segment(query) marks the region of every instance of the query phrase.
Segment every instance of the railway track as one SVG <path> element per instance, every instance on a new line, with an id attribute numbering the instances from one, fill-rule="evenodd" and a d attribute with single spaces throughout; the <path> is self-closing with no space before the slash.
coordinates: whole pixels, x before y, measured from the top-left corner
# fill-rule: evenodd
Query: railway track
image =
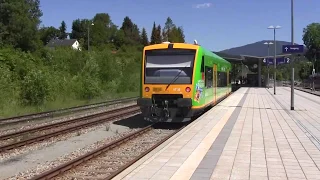
<path id="1" fill-rule="evenodd" d="M 9 125 L 16 124 L 23 122 L 38 120 L 44 118 L 57 116 L 62 115 L 69 113 L 73 113 L 92 109 L 108 105 L 113 105 L 119 103 L 123 103 L 132 101 L 137 99 L 137 97 L 131 97 L 129 98 L 125 98 L 113 100 L 97 103 L 87 105 L 79 106 L 68 108 L 61 109 L 43 112 L 24 115 L 6 118 L 1 118 L 0 121 L 0 126 L 5 126 Z"/>
<path id="2" fill-rule="evenodd" d="M 20 147 L 29 144 L 47 139 L 53 137 L 66 133 L 68 133 L 84 128 L 110 121 L 126 116 L 134 114 L 140 112 L 139 106 L 135 105 L 125 107 L 116 109 L 115 109 L 101 113 L 91 115 L 83 117 L 61 122 L 56 123 L 37 127 L 2 135 L 0 137 L 0 152 L 4 152 L 4 151 Z M 26 136 L 28 138 L 22 138 Z"/>
<path id="3" fill-rule="evenodd" d="M 32 178 L 33 180 L 48 179 L 87 179 L 111 179 L 154 149 L 185 127 L 185 125 L 179 127 L 173 130 L 166 130 L 154 128 L 158 124 L 153 124 L 128 135 L 83 155 L 68 162 L 60 165 L 50 170 L 46 171 L 41 174 L 37 175 Z"/>

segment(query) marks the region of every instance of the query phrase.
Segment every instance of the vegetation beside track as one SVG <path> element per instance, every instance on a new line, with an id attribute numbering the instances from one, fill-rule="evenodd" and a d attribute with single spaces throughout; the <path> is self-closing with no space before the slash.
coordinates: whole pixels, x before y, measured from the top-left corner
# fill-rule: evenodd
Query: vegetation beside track
<path id="1" fill-rule="evenodd" d="M 0 118 L 15 116 L 83 105 L 113 99 L 137 96 L 139 84 L 141 55 L 142 46 L 149 44 L 148 36 L 145 28 L 139 29 L 128 16 L 124 18 L 121 28 L 114 24 L 108 13 L 98 13 L 91 19 L 75 19 L 71 24 L 67 24 L 61 19 L 61 26 L 57 28 L 52 26 L 40 26 L 42 14 L 39 0 L 32 0 L 28 1 L 18 0 L 17 2 L 5 1 L 0 3 L 1 8 L 0 15 L 0 50 Z M 175 26 L 169 17 L 162 31 L 160 24 L 153 23 L 152 33 L 150 43 L 162 43 L 162 37 L 174 42 L 184 42 L 183 28 Z M 68 40 L 68 36 L 72 39 L 77 39 L 80 45 L 81 51 L 74 50 L 70 47 L 50 49 L 45 46 L 53 39 Z M 90 28 L 90 49 L 88 45 L 88 28 Z M 67 33 L 67 26 L 72 27 L 71 32 Z"/>

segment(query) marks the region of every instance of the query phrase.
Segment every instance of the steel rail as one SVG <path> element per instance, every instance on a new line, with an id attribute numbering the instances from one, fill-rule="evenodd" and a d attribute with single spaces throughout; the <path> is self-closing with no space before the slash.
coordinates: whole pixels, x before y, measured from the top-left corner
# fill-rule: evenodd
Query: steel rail
<path id="1" fill-rule="evenodd" d="M 123 144 L 128 141 L 139 136 L 144 134 L 149 131 L 153 129 L 152 125 L 156 124 L 152 124 L 135 132 L 129 134 L 119 139 L 112 142 L 92 151 L 74 159 L 68 162 L 58 166 L 54 168 L 36 176 L 31 179 L 34 180 L 39 180 L 50 179 L 55 177 L 81 164 L 91 159 L 100 155 L 105 152 Z M 167 136 L 147 150 L 142 153 L 134 159 L 122 166 L 118 169 L 109 175 L 106 179 L 110 179 L 114 177 L 121 172 L 133 164 L 160 145 L 170 138 L 185 127 L 186 126 L 184 126 Z"/>
<path id="2" fill-rule="evenodd" d="M 125 98 L 113 100 L 111 100 L 103 102 L 95 103 L 87 105 L 84 105 L 67 108 L 60 109 L 49 111 L 37 113 L 28 114 L 24 115 L 11 117 L 5 118 L 1 118 L 0 121 L 1 124 L 0 125 L 8 125 L 10 124 L 22 122 L 30 120 L 34 120 L 51 116 L 58 114 L 61 114 L 69 112 L 75 112 L 82 111 L 99 107 L 106 105 L 111 105 L 119 103 L 124 103 L 130 101 L 136 100 L 138 98 L 136 97 L 132 97 L 128 98 Z"/>
<path id="3" fill-rule="evenodd" d="M 91 126 L 116 119 L 125 116 L 140 112 L 139 106 L 135 105 L 130 107 L 121 108 L 121 110 L 115 111 L 114 112 L 109 114 L 111 116 L 107 117 L 103 116 L 102 118 L 98 118 L 97 120 L 87 122 L 70 127 L 60 130 L 38 136 L 29 138 L 24 140 L 0 146 L 0 152 L 3 151 L 8 150 L 26 145 L 31 143 L 40 141 L 56 136 L 66 133 L 69 133 L 76 130 Z"/>

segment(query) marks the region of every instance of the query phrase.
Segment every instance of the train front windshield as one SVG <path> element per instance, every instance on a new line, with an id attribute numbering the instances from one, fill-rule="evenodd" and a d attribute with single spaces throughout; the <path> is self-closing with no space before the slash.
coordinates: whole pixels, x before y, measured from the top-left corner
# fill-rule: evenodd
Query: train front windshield
<path id="1" fill-rule="evenodd" d="M 172 82 L 176 76 L 176 80 L 172 84 L 192 84 L 192 76 L 196 50 L 184 49 L 158 49 L 156 50 L 147 50 L 145 56 L 145 84 L 167 84 Z"/>

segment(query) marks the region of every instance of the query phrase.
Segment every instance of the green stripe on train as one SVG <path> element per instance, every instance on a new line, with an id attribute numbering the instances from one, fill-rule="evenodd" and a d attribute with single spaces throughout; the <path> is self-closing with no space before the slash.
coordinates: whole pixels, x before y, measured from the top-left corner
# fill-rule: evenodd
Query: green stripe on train
<path id="1" fill-rule="evenodd" d="M 216 90 L 216 94 L 217 98 L 224 95 L 229 92 L 231 92 L 231 84 L 227 80 L 227 70 L 231 71 L 231 63 L 222 58 L 208 50 L 200 46 L 199 45 L 198 53 L 195 59 L 194 67 L 196 68 L 194 74 L 193 73 L 194 79 L 194 87 L 193 101 L 192 99 L 193 106 L 200 106 L 206 104 L 210 102 L 214 99 L 213 79 L 208 79 L 210 73 L 206 74 L 205 79 L 202 79 L 202 74 L 211 69 L 211 73 L 213 70 L 214 64 L 217 65 L 217 84 L 218 86 Z M 204 66 L 201 65 L 203 60 L 204 56 Z M 223 76 L 223 77 L 219 77 L 219 72 Z M 220 79 L 224 77 L 225 79 Z M 206 80 L 208 81 L 206 85 Z M 211 78 L 215 78 L 214 76 Z"/>

